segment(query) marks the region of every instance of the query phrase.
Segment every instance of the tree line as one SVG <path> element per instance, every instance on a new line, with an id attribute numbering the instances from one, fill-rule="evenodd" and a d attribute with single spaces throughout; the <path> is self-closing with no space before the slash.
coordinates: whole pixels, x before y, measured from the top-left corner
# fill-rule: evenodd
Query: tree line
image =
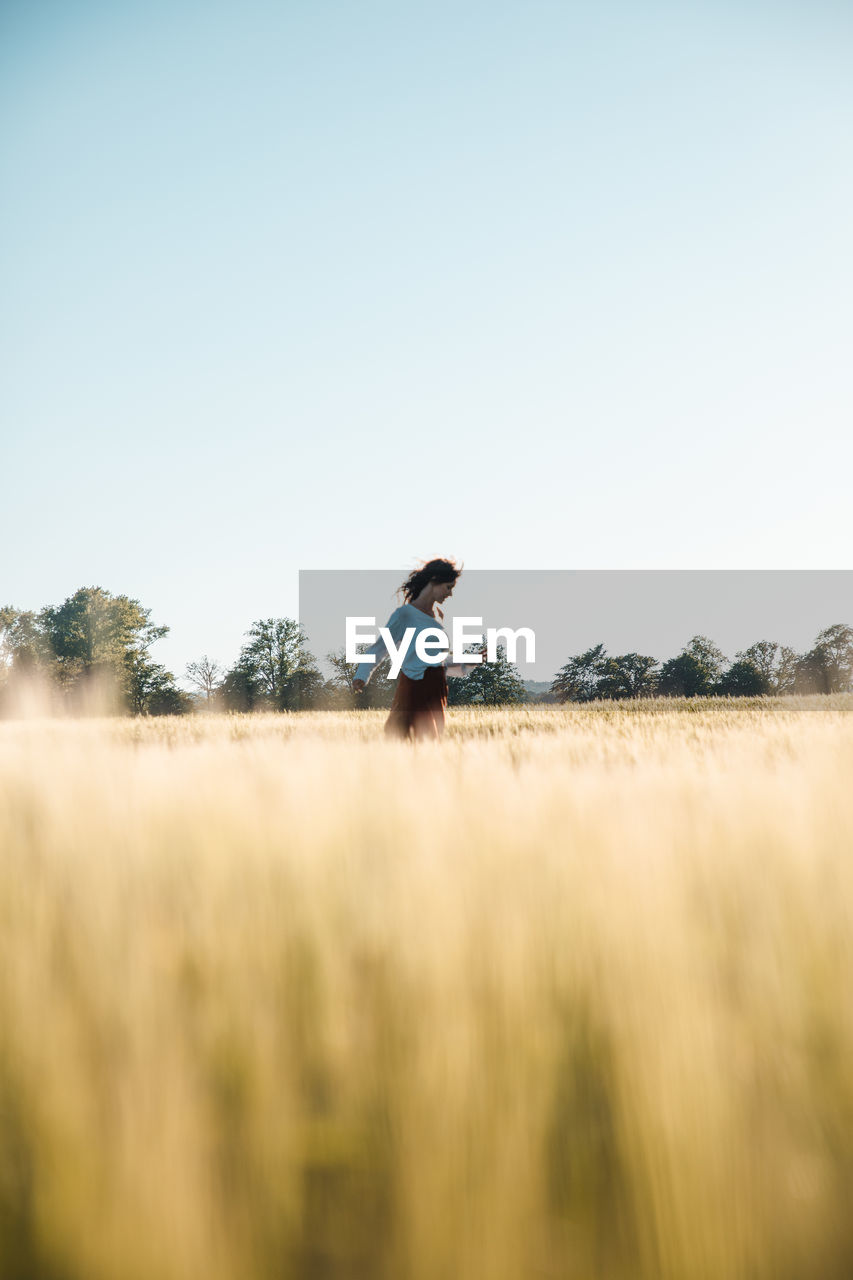
<path id="1" fill-rule="evenodd" d="M 96 709 L 134 715 L 184 714 L 196 710 L 239 712 L 388 707 L 396 684 L 388 677 L 389 661 L 381 662 L 363 694 L 352 690 L 356 666 L 346 662 L 343 651 L 326 655 L 333 673 L 325 679 L 307 645 L 305 633 L 296 621 L 287 617 L 255 620 L 247 632 L 236 662 L 228 669 L 206 655 L 188 664 L 183 677 L 194 689 L 188 694 L 179 685 L 173 673 L 154 660 L 149 651 L 153 643 L 167 635 L 170 628 L 151 621 L 151 610 L 125 595 L 115 595 L 100 587 L 82 587 L 59 605 L 33 612 L 9 606 L 0 607 L 0 715 L 14 712 L 21 692 L 37 686 L 55 708 L 75 712 Z M 451 701 L 498 704 L 525 700 L 527 694 L 515 668 L 500 653 L 495 663 L 485 664 L 465 681 L 451 681 Z"/>
<path id="2" fill-rule="evenodd" d="M 326 655 L 333 675 L 324 677 L 297 621 L 286 617 L 256 620 L 248 630 L 236 662 L 228 669 L 206 655 L 188 665 L 184 674 L 194 693 L 181 690 L 174 675 L 151 657 L 149 649 L 170 630 L 151 621 L 151 610 L 125 595 L 114 595 L 100 587 L 84 587 L 58 605 L 36 612 L 0 607 L 0 715 L 14 710 L 19 691 L 36 683 L 56 705 L 75 713 L 96 705 L 130 715 L 182 714 L 200 709 L 244 712 L 389 706 L 395 686 L 388 676 L 388 662 L 380 663 L 364 693 L 353 692 L 355 665 L 346 662 L 343 651 Z M 853 689 L 853 628 L 838 623 L 821 632 L 808 652 L 801 654 L 775 642 L 761 641 L 738 653 L 731 664 L 709 638 L 695 635 L 677 657 L 662 663 L 652 656 L 635 653 L 610 656 L 602 643 L 569 659 L 541 698 L 530 693 L 504 651 L 466 677 L 449 681 L 450 705 L 502 705 L 540 700 L 556 702 L 667 696 L 752 696 L 797 693 L 832 693 Z"/>
<path id="3" fill-rule="evenodd" d="M 20 691 L 37 686 L 58 707 L 75 712 L 95 705 L 126 714 L 141 715 L 183 714 L 198 708 L 200 704 L 224 710 L 286 710 L 315 705 L 326 683 L 307 648 L 302 630 L 292 619 L 266 619 L 253 623 L 236 663 L 226 671 L 207 657 L 188 665 L 185 678 L 195 687 L 194 695 L 180 688 L 173 673 L 151 658 L 150 645 L 168 634 L 169 627 L 151 622 L 151 610 L 143 608 L 139 601 L 95 587 L 83 587 L 59 605 L 34 612 L 7 606 L 0 608 L 0 714 L 15 706 Z"/>
<path id="4" fill-rule="evenodd" d="M 572 658 L 560 669 L 551 687 L 551 699 L 559 702 L 647 697 L 754 696 L 797 694 L 829 694 L 853 690 L 853 628 L 837 623 L 821 631 L 807 653 L 799 654 L 792 648 L 764 639 L 737 653 L 730 664 L 720 649 L 706 636 L 695 635 L 678 655 L 661 664 L 656 658 L 634 652 L 611 657 L 601 643 Z"/>
<path id="5" fill-rule="evenodd" d="M 35 685 L 50 696 L 50 702 L 73 711 L 87 708 L 96 690 L 99 704 L 131 714 L 175 714 L 189 709 L 190 701 L 178 687 L 172 674 L 150 656 L 150 645 L 167 634 L 169 628 L 152 623 L 151 612 L 126 595 L 115 596 L 99 587 L 79 589 L 61 604 L 33 612 L 6 606 L 0 608 L 0 712 L 14 705 L 17 693 Z"/>

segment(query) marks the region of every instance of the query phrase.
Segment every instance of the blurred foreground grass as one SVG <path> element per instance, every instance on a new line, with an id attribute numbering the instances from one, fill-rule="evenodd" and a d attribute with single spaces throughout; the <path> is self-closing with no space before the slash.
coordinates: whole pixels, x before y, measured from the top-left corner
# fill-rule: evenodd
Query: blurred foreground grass
<path id="1" fill-rule="evenodd" d="M 517 1280 L 521 1277 L 826 1280 L 853 1275 L 853 1003 L 853 696 L 835 699 L 625 704 L 454 713 L 442 748 L 383 742 L 383 713 L 0 724 L 0 1276 L 23 1280 L 249 1280 L 297 1276 L 318 1280 Z"/>

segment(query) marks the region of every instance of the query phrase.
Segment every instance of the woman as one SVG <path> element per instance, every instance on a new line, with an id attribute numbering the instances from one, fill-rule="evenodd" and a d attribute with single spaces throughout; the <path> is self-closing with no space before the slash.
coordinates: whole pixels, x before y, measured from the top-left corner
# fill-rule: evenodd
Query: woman
<path id="1" fill-rule="evenodd" d="M 478 664 L 428 664 L 418 657 L 416 650 L 417 632 L 429 629 L 442 631 L 443 613 L 439 607 L 451 594 L 461 571 L 451 559 L 432 559 L 411 573 L 400 589 L 405 603 L 393 612 L 386 625 L 398 647 L 407 629 L 415 630 L 402 665 L 385 730 L 386 736 L 400 739 L 439 740 L 443 733 L 447 700 L 447 675 L 465 676 Z M 360 693 L 388 651 L 381 637 L 366 653 L 374 656 L 374 663 L 362 662 L 357 668 L 352 688 Z"/>

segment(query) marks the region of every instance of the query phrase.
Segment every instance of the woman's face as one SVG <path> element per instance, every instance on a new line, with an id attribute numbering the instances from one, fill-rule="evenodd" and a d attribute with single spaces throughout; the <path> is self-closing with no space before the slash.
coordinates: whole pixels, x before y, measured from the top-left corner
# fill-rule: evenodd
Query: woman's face
<path id="1" fill-rule="evenodd" d="M 451 596 L 454 587 L 454 583 L 434 583 L 435 595 L 435 599 L 437 603 L 441 603 Z"/>

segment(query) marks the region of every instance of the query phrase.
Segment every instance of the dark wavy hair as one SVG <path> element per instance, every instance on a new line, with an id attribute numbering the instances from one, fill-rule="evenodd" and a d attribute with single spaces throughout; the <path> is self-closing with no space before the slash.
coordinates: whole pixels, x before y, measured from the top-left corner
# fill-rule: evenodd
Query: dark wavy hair
<path id="1" fill-rule="evenodd" d="M 403 596 L 405 602 L 409 603 L 418 596 L 423 589 L 431 582 L 448 583 L 455 583 L 462 572 L 462 565 L 457 566 L 455 561 L 445 558 L 436 558 L 425 562 L 418 568 L 413 570 L 398 590 Z"/>

